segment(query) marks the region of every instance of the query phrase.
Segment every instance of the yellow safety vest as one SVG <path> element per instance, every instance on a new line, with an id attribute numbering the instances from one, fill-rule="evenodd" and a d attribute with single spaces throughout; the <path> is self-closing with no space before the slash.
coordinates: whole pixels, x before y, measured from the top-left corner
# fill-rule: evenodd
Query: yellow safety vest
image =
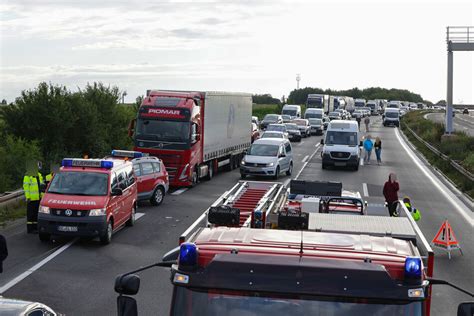
<path id="1" fill-rule="evenodd" d="M 33 201 L 37 201 L 41 199 L 41 198 L 44 194 L 40 192 L 40 185 L 43 184 L 43 179 L 42 175 L 38 172 L 38 177 L 30 176 L 24 176 L 23 183 L 23 189 L 25 194 L 25 198 L 30 200 Z M 39 179 L 39 184 L 38 182 Z"/>

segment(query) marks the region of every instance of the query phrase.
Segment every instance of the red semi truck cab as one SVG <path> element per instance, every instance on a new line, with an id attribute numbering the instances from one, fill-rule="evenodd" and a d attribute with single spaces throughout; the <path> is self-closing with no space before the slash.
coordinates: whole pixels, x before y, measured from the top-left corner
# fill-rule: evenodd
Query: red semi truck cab
<path id="1" fill-rule="evenodd" d="M 239 93 L 209 92 L 160 91 L 150 90 L 140 106 L 136 120 L 131 124 L 129 133 L 134 139 L 134 150 L 149 154 L 160 158 L 164 163 L 169 174 L 170 187 L 192 186 L 202 178 L 210 179 L 220 166 L 227 165 L 229 171 L 237 167 L 240 162 L 242 155 L 249 146 L 251 141 L 251 136 L 248 126 L 251 119 L 252 103 L 250 94 Z"/>

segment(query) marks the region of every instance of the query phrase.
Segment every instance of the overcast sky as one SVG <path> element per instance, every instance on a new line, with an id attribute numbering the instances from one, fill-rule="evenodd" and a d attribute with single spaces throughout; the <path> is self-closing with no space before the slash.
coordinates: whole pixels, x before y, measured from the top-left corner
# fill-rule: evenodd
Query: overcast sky
<path id="1" fill-rule="evenodd" d="M 387 1 L 379 0 L 370 2 L 333 0 L 304 2 L 288 1 L 218 1 L 214 2 L 89 0 L 72 1 L 62 0 L 1 0 L 0 5 L 1 41 L 0 98 L 6 98 L 10 103 L 24 89 L 33 89 L 41 80 L 64 85 L 73 90 L 95 80 L 117 86 L 128 93 L 126 100 L 133 101 L 136 96 L 145 94 L 146 89 L 215 90 L 269 93 L 276 97 L 287 96 L 296 86 L 296 74 L 301 73 L 300 87 L 306 86 L 336 89 L 361 88 L 374 86 L 409 89 L 434 102 L 446 98 L 446 25 L 474 25 L 474 1 L 432 1 L 410 0 Z M 456 52 L 454 58 L 454 102 L 474 103 L 474 52 Z"/>

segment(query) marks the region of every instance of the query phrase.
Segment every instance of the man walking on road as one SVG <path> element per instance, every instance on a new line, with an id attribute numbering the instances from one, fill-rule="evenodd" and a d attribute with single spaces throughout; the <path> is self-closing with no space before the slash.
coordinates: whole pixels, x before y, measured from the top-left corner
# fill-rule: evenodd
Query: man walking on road
<path id="1" fill-rule="evenodd" d="M 383 194 L 385 198 L 390 216 L 393 217 L 397 217 L 398 215 L 396 211 L 397 207 L 398 198 L 399 184 L 397 181 L 397 177 L 396 177 L 395 173 L 390 173 L 389 176 L 387 183 L 386 181 L 383 188 Z"/>
<path id="2" fill-rule="evenodd" d="M 371 153 L 373 148 L 373 143 L 371 139 L 371 135 L 367 135 L 367 136 L 363 143 L 363 146 L 365 150 L 364 162 L 367 164 L 370 164 Z"/>
<path id="3" fill-rule="evenodd" d="M 370 120 L 369 116 L 366 116 L 364 120 L 365 128 L 366 128 L 366 132 L 369 132 L 369 128 Z"/>

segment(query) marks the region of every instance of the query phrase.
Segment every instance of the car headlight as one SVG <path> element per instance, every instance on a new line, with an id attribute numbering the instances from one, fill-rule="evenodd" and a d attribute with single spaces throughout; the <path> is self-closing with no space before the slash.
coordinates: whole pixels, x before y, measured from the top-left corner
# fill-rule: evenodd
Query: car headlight
<path id="1" fill-rule="evenodd" d="M 106 215 L 106 208 L 102 208 L 100 209 L 91 209 L 89 212 L 89 216 L 101 216 Z"/>
<path id="2" fill-rule="evenodd" d="M 50 214 L 50 208 L 46 206 L 40 206 L 39 209 L 39 213 L 48 214 Z"/>
<path id="3" fill-rule="evenodd" d="M 274 166 L 274 162 L 270 162 L 272 163 L 267 163 L 267 167 L 271 167 Z"/>
<path id="4" fill-rule="evenodd" d="M 246 164 L 246 163 L 243 159 L 241 162 L 242 167 L 243 166 L 247 165 Z"/>

